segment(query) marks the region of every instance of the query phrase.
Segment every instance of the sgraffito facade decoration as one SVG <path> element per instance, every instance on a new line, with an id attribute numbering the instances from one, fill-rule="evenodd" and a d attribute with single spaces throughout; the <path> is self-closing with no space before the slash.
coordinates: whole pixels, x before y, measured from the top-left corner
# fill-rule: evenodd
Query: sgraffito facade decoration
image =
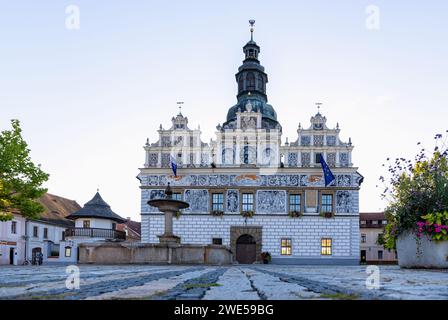
<path id="1" fill-rule="evenodd" d="M 147 204 L 148 200 L 165 197 L 164 191 L 168 184 L 190 205 L 174 222 L 174 233 L 182 238 L 182 243 L 211 244 L 217 239 L 230 249 L 237 250 L 238 246 L 232 246 L 230 241 L 236 242 L 234 230 L 257 230 L 255 239 L 257 250 L 269 251 L 276 263 L 312 262 L 336 263 L 340 262 L 358 264 L 359 260 L 359 191 L 363 178 L 352 163 L 352 142 L 341 141 L 339 123 L 329 127 L 326 118 L 319 111 L 310 118 L 309 125 L 303 126 L 299 122 L 295 137 L 289 142 L 285 137 L 274 107 L 268 103 L 266 87 L 269 78 L 259 60 L 260 47 L 252 39 L 243 47 L 244 60 L 236 75 L 238 91 L 236 104 L 227 109 L 215 109 L 226 116 L 223 122 L 216 125 L 215 138 L 207 142 L 201 141 L 201 127 L 189 128 L 188 118 L 180 112 L 172 118 L 170 128 L 158 127 L 158 140 L 150 144 L 149 138 L 144 146 L 145 162 L 138 175 L 141 192 L 142 243 L 158 243 L 158 235 L 163 233 L 163 215 L 156 209 Z M 326 186 L 319 157 L 324 157 L 336 179 Z M 323 257 L 321 247 L 321 238 L 331 239 L 331 255 Z M 282 254 L 281 239 L 291 239 L 292 247 L 290 256 Z M 324 196 L 326 203 L 325 209 L 333 214 L 326 218 L 321 215 Z M 177 166 L 176 176 L 170 167 L 170 159 L 175 159 Z M 290 218 L 289 213 L 297 211 L 301 214 Z M 248 216 L 247 211 L 252 211 L 253 216 Z"/>

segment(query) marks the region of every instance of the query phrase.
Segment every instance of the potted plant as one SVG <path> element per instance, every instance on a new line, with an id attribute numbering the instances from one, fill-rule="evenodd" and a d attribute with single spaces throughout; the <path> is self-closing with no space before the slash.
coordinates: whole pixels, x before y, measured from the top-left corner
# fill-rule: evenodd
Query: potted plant
<path id="1" fill-rule="evenodd" d="M 299 211 L 291 211 L 287 214 L 290 216 L 288 217 L 295 218 L 302 216 L 302 213 Z"/>
<path id="2" fill-rule="evenodd" d="M 254 214 L 254 211 L 248 210 L 250 211 L 241 211 L 241 215 L 245 218 L 252 218 Z"/>
<path id="3" fill-rule="evenodd" d="M 389 169 L 390 177 L 381 196 L 387 199 L 389 203 L 385 211 L 388 222 L 384 234 L 384 246 L 388 249 L 397 249 L 398 262 L 401 267 L 414 268 L 448 268 L 448 151 L 445 145 L 439 146 L 443 135 L 439 134 L 435 136 L 436 146 L 429 155 L 424 148 L 417 154 L 414 162 L 403 158 L 397 158 L 393 163 L 389 163 Z M 386 184 L 386 180 L 383 176 L 379 180 Z"/>
<path id="4" fill-rule="evenodd" d="M 224 215 L 224 211 L 220 210 L 212 210 L 211 213 L 213 216 L 220 217 Z"/>
<path id="5" fill-rule="evenodd" d="M 262 252 L 261 255 L 261 259 L 265 265 L 266 264 L 267 264 L 271 262 L 272 258 L 270 253 L 268 252 Z"/>
<path id="6" fill-rule="evenodd" d="M 177 219 L 179 219 L 181 215 L 182 214 L 180 210 L 176 212 L 175 212 L 173 216 Z"/>
<path id="7" fill-rule="evenodd" d="M 326 218 L 332 218 L 334 215 L 334 213 L 332 212 L 320 212 L 320 216 Z"/>

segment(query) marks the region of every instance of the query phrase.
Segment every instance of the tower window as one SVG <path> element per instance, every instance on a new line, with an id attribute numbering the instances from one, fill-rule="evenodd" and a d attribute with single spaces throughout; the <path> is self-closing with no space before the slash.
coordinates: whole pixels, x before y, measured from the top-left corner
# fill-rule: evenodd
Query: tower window
<path id="1" fill-rule="evenodd" d="M 264 91 L 264 85 L 263 76 L 260 74 L 258 74 L 257 79 L 257 89 L 261 91 Z"/>
<path id="2" fill-rule="evenodd" d="M 246 90 L 255 90 L 255 77 L 253 73 L 251 72 L 249 72 L 246 77 Z"/>

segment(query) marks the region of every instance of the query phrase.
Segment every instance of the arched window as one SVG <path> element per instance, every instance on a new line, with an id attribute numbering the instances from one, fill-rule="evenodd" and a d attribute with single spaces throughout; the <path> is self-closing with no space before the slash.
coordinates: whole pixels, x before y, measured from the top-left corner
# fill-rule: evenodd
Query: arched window
<path id="1" fill-rule="evenodd" d="M 239 79 L 238 80 L 238 91 L 240 92 L 244 90 L 244 80 L 243 75 L 240 75 Z"/>
<path id="2" fill-rule="evenodd" d="M 246 90 L 250 91 L 251 90 L 255 90 L 255 77 L 253 73 L 252 72 L 248 72 L 246 78 Z"/>
<path id="3" fill-rule="evenodd" d="M 229 148 L 227 148 L 222 151 L 222 163 L 225 164 L 230 165 L 228 164 L 233 164 L 234 160 L 234 154 L 233 149 Z"/>
<path id="4" fill-rule="evenodd" d="M 248 146 L 244 146 L 243 151 L 243 162 L 244 164 L 248 164 L 249 162 L 249 148 Z"/>
<path id="5" fill-rule="evenodd" d="M 264 91 L 264 85 L 263 76 L 260 74 L 258 74 L 257 79 L 257 89 L 261 91 Z"/>

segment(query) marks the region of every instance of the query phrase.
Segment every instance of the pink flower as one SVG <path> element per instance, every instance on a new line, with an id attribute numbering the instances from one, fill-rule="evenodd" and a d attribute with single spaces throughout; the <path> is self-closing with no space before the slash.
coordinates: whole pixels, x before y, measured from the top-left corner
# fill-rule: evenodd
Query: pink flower
<path id="1" fill-rule="evenodd" d="M 441 232 L 441 229 L 443 229 L 439 226 L 438 225 L 435 229 L 436 234 L 437 233 Z"/>

